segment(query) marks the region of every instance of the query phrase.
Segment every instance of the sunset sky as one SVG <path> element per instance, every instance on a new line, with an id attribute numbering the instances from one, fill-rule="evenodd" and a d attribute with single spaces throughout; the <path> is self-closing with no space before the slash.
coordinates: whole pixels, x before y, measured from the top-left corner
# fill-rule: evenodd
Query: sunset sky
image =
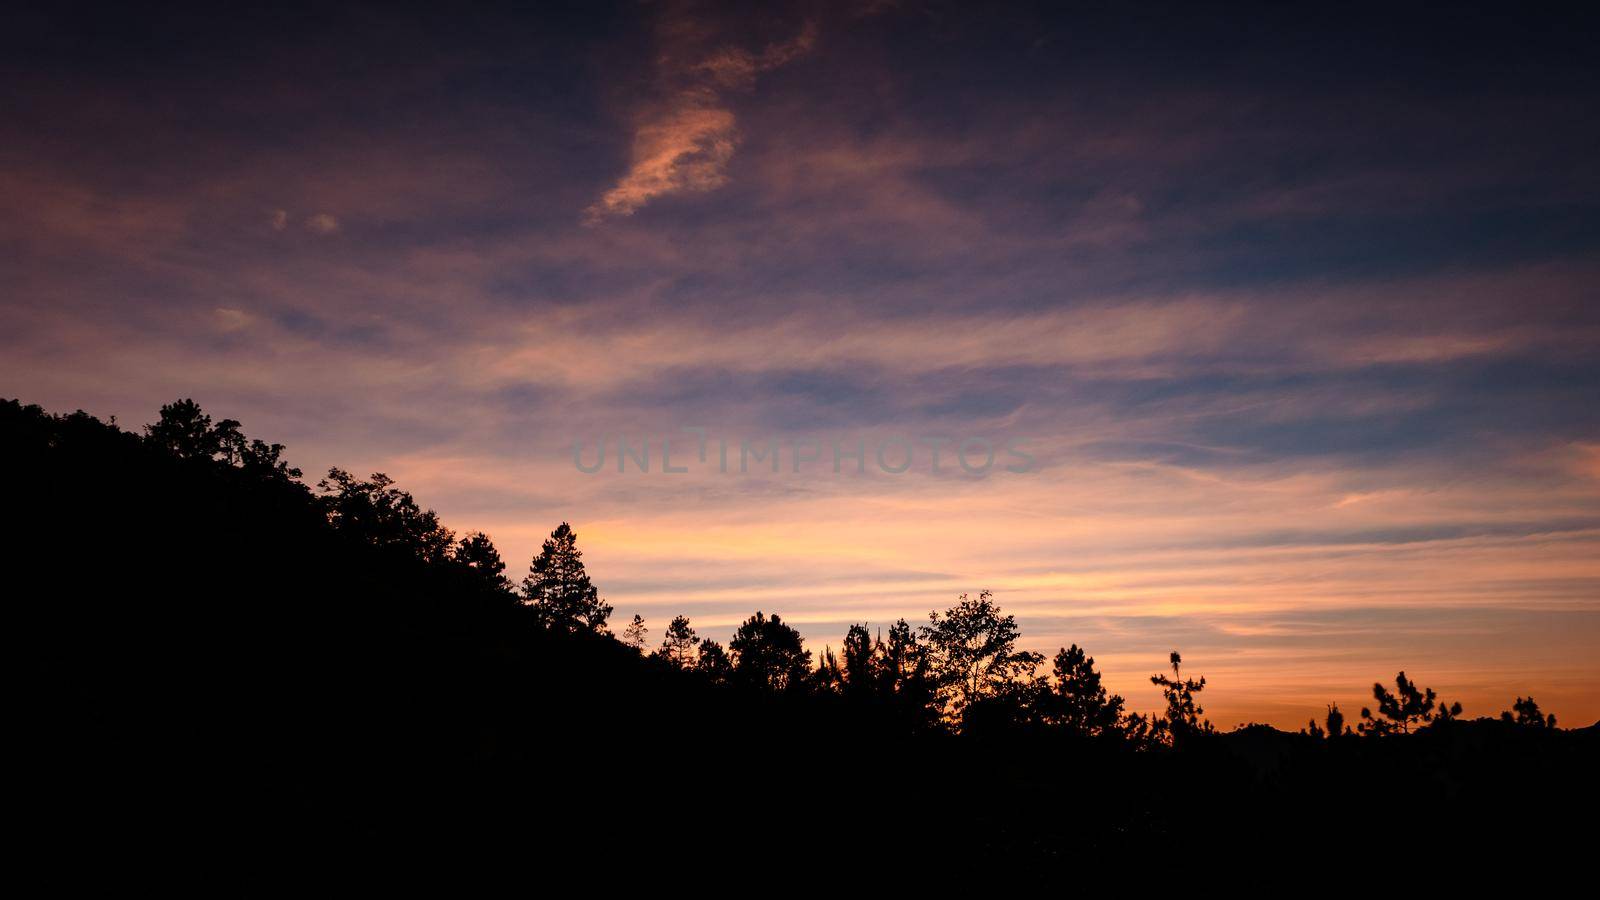
<path id="1" fill-rule="evenodd" d="M 107 13 L 9 11 L 0 41 L 0 395 L 140 426 L 183 395 L 273 441 L 314 481 L 329 466 L 388 473 L 458 531 L 488 531 L 520 578 L 544 534 L 570 520 L 614 620 L 644 615 L 655 637 L 676 612 L 718 640 L 755 609 L 782 614 L 819 652 L 858 620 L 884 627 L 988 587 L 1038 651 L 1080 643 L 1135 710 L 1159 707 L 1149 679 L 1175 647 L 1207 682 L 1204 707 L 1220 728 L 1254 720 L 1296 729 L 1336 700 L 1350 717 L 1399 669 L 1485 716 L 1530 693 L 1568 727 L 1600 719 L 1600 97 L 1595 22 L 1515 12 L 1368 16 L 1343 6 L 1291 21 L 1270 9 L 1219 15 L 1149 6 L 1070 15 L 1022 5 L 894 2 L 714 5 L 661 2 L 395 15 L 383 5 Z M 880 470 L 873 452 L 887 440 L 945 437 L 937 472 L 924 442 L 901 474 Z M 738 442 L 776 439 L 781 467 L 738 472 Z M 956 465 L 954 441 L 991 440 L 997 463 L 979 476 Z M 651 472 L 615 471 L 617 437 L 651 445 Z M 600 473 L 578 472 L 572 452 L 606 436 L 612 452 Z M 831 441 L 867 443 L 866 471 L 832 465 Z M 1007 440 L 1033 456 L 1031 472 L 1005 472 Z M 688 425 L 707 429 L 709 461 L 700 464 Z M 662 439 L 687 473 L 661 472 Z M 794 441 L 819 454 L 793 472 Z M 730 473 L 716 466 L 718 440 L 731 442 Z"/>

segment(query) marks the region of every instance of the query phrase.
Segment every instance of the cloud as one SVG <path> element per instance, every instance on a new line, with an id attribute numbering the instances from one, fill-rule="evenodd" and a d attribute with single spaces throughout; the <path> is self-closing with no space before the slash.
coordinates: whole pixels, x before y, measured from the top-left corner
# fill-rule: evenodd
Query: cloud
<path id="1" fill-rule="evenodd" d="M 726 169 L 740 141 L 735 114 L 724 100 L 726 92 L 751 89 L 758 75 L 784 65 L 808 53 L 815 43 L 816 27 L 808 22 L 794 39 L 771 45 L 757 54 L 729 44 L 683 63 L 681 51 L 662 53 L 660 80 L 674 85 L 667 101 L 642 113 L 636 126 L 629 170 L 599 200 L 584 211 L 584 224 L 595 225 L 610 217 L 629 216 L 656 198 L 681 193 L 704 193 L 720 187 L 727 182 Z"/>
<path id="2" fill-rule="evenodd" d="M 737 145 L 738 137 L 733 113 L 727 109 L 698 105 L 703 101 L 690 96 L 658 120 L 639 125 L 635 136 L 633 161 L 627 174 L 594 205 L 585 212 L 585 222 L 593 224 L 613 215 L 628 216 L 656 197 L 677 193 L 706 192 L 721 186 L 726 182 L 725 168 Z"/>
<path id="3" fill-rule="evenodd" d="M 218 329 L 225 332 L 237 331 L 249 327 L 253 322 L 255 318 L 242 310 L 224 307 L 219 307 L 214 310 Z"/>
<path id="4" fill-rule="evenodd" d="M 741 48 L 726 46 L 690 67 L 690 72 L 705 74 L 715 86 L 725 88 L 746 88 L 753 84 L 757 75 L 782 66 L 809 53 L 815 45 L 816 31 L 815 23 L 807 22 L 796 37 L 788 41 L 770 45 L 757 55 Z"/>
<path id="5" fill-rule="evenodd" d="M 339 230 L 341 224 L 336 217 L 326 213 L 319 213 L 310 217 L 306 223 L 307 229 L 315 233 L 324 235 L 331 234 Z"/>
<path id="6" fill-rule="evenodd" d="M 337 232 L 341 227 L 338 219 L 331 214 L 323 212 L 312 215 L 304 219 L 303 226 L 308 231 L 321 235 L 327 235 Z M 275 209 L 270 212 L 268 220 L 270 227 L 275 231 L 281 232 L 287 230 L 292 218 L 288 211 L 284 209 Z"/>

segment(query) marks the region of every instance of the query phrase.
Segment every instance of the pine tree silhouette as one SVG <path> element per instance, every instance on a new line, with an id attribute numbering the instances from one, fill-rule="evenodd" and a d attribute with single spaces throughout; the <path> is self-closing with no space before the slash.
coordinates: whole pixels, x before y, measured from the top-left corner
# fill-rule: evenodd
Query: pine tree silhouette
<path id="1" fill-rule="evenodd" d="M 1181 674 L 1181 655 L 1174 649 L 1170 654 L 1169 659 L 1173 674 L 1170 678 L 1163 673 L 1152 675 L 1150 679 L 1153 684 L 1161 688 L 1167 703 L 1166 715 L 1157 727 L 1167 730 L 1175 744 L 1196 735 L 1212 733 L 1214 729 L 1210 721 L 1202 718 L 1204 709 L 1198 705 L 1196 697 L 1206 687 L 1206 679 L 1202 676 L 1198 681 L 1183 678 Z"/>
<path id="2" fill-rule="evenodd" d="M 623 643 L 641 652 L 647 640 L 648 629 L 641 615 L 635 614 L 629 624 L 624 629 L 622 637 Z"/>
<path id="3" fill-rule="evenodd" d="M 1462 707 L 1459 702 L 1446 706 L 1438 704 L 1436 692 L 1430 688 L 1420 688 L 1401 671 L 1396 676 L 1396 691 L 1390 692 L 1380 683 L 1373 683 L 1373 694 L 1378 706 L 1377 716 L 1368 707 L 1362 707 L 1360 730 L 1363 734 L 1378 736 L 1396 733 L 1409 734 L 1413 728 L 1436 720 L 1447 721 L 1459 715 Z"/>
<path id="4" fill-rule="evenodd" d="M 530 569 L 522 584 L 522 596 L 544 625 L 552 630 L 569 632 L 580 631 L 604 632 L 612 607 L 600 598 L 585 569 L 581 552 L 576 546 L 577 535 L 568 523 L 563 522 L 554 530 L 530 565 Z"/>
<path id="5" fill-rule="evenodd" d="M 453 550 L 453 560 L 470 571 L 487 587 L 495 592 L 511 596 L 512 592 L 510 581 L 504 574 L 506 566 L 496 548 L 488 536 L 481 532 L 474 532 L 462 538 Z"/>
<path id="6" fill-rule="evenodd" d="M 804 688 L 810 671 L 811 653 L 803 648 L 803 640 L 799 632 L 783 623 L 777 614 L 768 618 L 759 610 L 741 625 L 729 644 L 733 676 L 741 683 L 766 690 L 779 692 Z"/>
<path id="7" fill-rule="evenodd" d="M 696 651 L 701 642 L 687 617 L 679 615 L 674 617 L 667 627 L 661 647 L 653 655 L 657 658 L 664 660 L 679 668 L 689 668 L 694 666 L 697 658 Z"/>
<path id="8" fill-rule="evenodd" d="M 1108 693 L 1101 682 L 1101 675 L 1094 667 L 1094 659 L 1075 644 L 1060 650 L 1053 660 L 1053 674 L 1056 680 L 1050 704 L 1050 720 L 1070 734 L 1080 737 L 1095 737 L 1117 733 L 1124 714 L 1124 698 Z"/>

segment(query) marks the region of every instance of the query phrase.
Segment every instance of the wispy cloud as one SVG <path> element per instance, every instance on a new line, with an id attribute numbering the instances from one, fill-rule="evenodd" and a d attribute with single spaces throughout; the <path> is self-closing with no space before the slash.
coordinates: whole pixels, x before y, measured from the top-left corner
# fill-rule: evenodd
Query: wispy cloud
<path id="1" fill-rule="evenodd" d="M 692 93 L 680 98 L 672 107 L 637 126 L 632 161 L 629 171 L 585 213 L 585 222 L 593 225 L 612 215 L 629 216 L 653 199 L 670 194 L 712 191 L 726 183 L 725 169 L 739 142 L 734 113 L 715 105 L 715 98 Z"/>
<path id="2" fill-rule="evenodd" d="M 808 21 L 793 39 L 770 45 L 756 53 L 734 45 L 721 45 L 703 55 L 695 55 L 696 30 L 663 28 L 664 40 L 681 42 L 689 46 L 663 47 L 658 64 L 658 81 L 667 98 L 645 108 L 638 114 L 629 169 L 599 200 L 584 211 L 584 222 L 592 225 L 614 216 L 627 216 L 659 197 L 675 194 L 709 192 L 727 182 L 727 168 L 741 139 L 735 114 L 727 101 L 730 92 L 750 90 L 761 73 L 776 69 L 808 53 L 816 42 L 816 26 Z"/>

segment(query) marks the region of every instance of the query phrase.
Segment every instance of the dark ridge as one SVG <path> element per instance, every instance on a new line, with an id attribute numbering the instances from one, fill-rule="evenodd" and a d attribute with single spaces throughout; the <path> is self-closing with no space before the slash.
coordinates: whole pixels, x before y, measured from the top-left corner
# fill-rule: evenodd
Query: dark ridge
<path id="1" fill-rule="evenodd" d="M 236 865 L 285 869 L 380 856 L 440 860 L 468 853 L 526 865 L 543 876 L 657 865 L 727 867 L 758 863 L 821 874 L 846 864 L 974 868 L 1016 873 L 1154 854 L 1379 854 L 1399 828 L 1410 853 L 1553 854 L 1586 838 L 1561 824 L 1595 809 L 1598 724 L 1575 730 L 1445 716 L 1405 735 L 1296 734 L 1256 725 L 1221 735 L 1179 710 L 1204 684 L 1162 675 L 1174 708 L 1141 738 L 1119 706 L 1088 704 L 1099 725 L 1070 711 L 1042 678 L 972 702 L 955 727 L 864 687 L 860 657 L 783 657 L 779 617 L 753 617 L 734 652 L 742 669 L 686 669 L 521 602 L 488 560 L 493 544 L 458 539 L 398 488 L 333 471 L 322 492 L 306 486 L 273 448 L 175 403 L 143 437 L 79 413 L 57 417 L 10 400 L 0 404 L 0 469 L 13 538 L 5 543 L 10 655 L 17 663 L 15 820 L 25 823 L 24 857 L 74 860 L 54 871 L 71 874 Z M 1092 659 L 1064 651 L 1056 663 L 1097 682 Z M 770 665 L 759 681 L 744 677 L 758 642 Z M 882 653 L 854 630 L 846 645 Z"/>

